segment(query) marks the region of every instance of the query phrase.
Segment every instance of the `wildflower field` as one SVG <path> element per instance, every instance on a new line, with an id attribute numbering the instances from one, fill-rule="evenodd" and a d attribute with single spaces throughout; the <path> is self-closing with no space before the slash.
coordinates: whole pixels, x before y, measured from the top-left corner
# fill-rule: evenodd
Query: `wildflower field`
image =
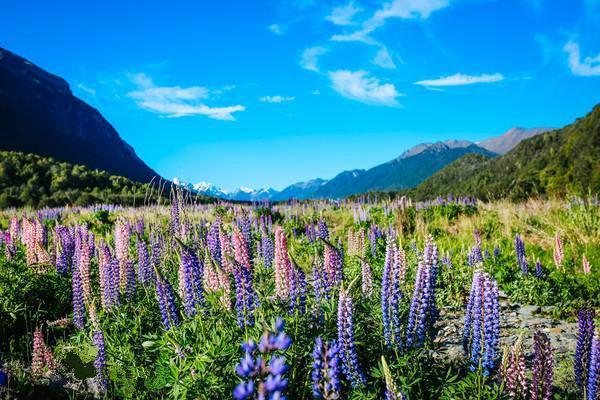
<path id="1" fill-rule="evenodd" d="M 194 204 L 182 194 L 174 193 L 171 204 L 131 208 L 111 206 L 33 210 L 0 210 L 0 393 L 8 398 L 337 399 L 600 399 L 600 338 L 596 313 L 600 308 L 600 206 L 596 198 L 565 200 L 532 200 L 520 204 L 447 198 L 424 203 L 363 197 L 352 200 L 241 204 Z"/>

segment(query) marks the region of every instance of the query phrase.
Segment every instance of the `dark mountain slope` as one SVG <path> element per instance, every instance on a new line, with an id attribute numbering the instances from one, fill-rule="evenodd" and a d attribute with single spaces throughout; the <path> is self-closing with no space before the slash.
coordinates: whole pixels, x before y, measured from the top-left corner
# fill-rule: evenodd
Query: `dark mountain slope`
<path id="1" fill-rule="evenodd" d="M 571 194 L 583 195 L 600 193 L 600 105 L 597 105 L 588 115 L 563 128 L 542 134 L 523 141 L 507 154 L 493 159 L 483 160 L 469 155 L 456 161 L 424 181 L 415 191 L 415 197 L 419 199 L 448 194 L 463 195 L 474 195 L 483 199 L 504 198 L 521 200 L 531 196 L 565 196 Z"/>
<path id="2" fill-rule="evenodd" d="M 0 150 L 12 150 L 52 157 L 58 160 L 104 170 L 116 175 L 123 176 L 135 181 L 148 182 L 159 175 L 146 165 L 136 154 L 132 147 L 122 140 L 116 131 L 102 116 L 98 111 L 73 95 L 66 81 L 45 71 L 26 60 L 0 47 Z"/>

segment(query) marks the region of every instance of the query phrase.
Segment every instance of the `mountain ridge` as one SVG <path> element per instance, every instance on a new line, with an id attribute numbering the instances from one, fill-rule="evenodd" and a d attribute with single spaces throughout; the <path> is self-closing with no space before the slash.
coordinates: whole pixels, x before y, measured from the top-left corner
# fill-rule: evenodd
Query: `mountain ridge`
<path id="1" fill-rule="evenodd" d="M 113 126 L 103 117 L 99 111 L 73 95 L 69 85 L 66 80 L 48 72 L 22 57 L 0 47 L 0 150 L 25 152 L 53 158 L 60 161 L 84 165 L 90 168 L 104 170 L 112 174 L 126 177 L 136 182 L 148 182 L 161 177 L 139 158 L 132 147 L 122 139 Z"/>

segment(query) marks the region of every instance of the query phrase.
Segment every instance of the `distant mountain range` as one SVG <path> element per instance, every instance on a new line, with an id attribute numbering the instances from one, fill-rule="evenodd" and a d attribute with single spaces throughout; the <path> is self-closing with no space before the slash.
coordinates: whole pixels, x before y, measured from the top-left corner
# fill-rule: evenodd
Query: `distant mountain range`
<path id="1" fill-rule="evenodd" d="M 231 200 L 254 201 L 264 200 L 279 201 L 293 198 L 300 199 L 341 198 L 360 193 L 375 191 L 393 191 L 415 187 L 433 174 L 454 161 L 468 154 L 477 154 L 487 158 L 506 153 L 521 141 L 549 130 L 549 128 L 537 128 L 531 129 L 513 128 L 500 136 L 476 143 L 465 140 L 448 140 L 443 142 L 423 143 L 408 149 L 395 159 L 367 170 L 359 169 L 342 172 L 330 180 L 316 179 L 291 185 L 280 191 L 271 188 L 255 190 L 243 187 L 233 191 L 227 191 L 205 182 L 187 186 L 202 194 Z"/>
<path id="2" fill-rule="evenodd" d="M 112 174 L 126 177 L 134 181 L 147 182 L 160 176 L 138 157 L 132 147 L 122 140 L 111 124 L 95 109 L 73 95 L 67 82 L 61 78 L 45 71 L 27 60 L 0 47 L 0 150 L 9 150 L 37 154 L 73 164 L 81 164 L 91 168 L 107 171 Z"/>

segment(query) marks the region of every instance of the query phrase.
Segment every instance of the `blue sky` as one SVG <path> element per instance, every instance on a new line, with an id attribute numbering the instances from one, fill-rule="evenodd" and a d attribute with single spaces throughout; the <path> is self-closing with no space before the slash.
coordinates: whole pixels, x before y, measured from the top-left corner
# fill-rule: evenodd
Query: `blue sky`
<path id="1" fill-rule="evenodd" d="M 346 169 L 370 167 L 398 156 L 407 148 L 418 143 L 453 138 L 477 140 L 500 134 L 512 126 L 535 127 L 559 127 L 586 113 L 600 101 L 600 0 L 430 0 L 352 1 L 216 1 L 140 2 L 19 1 L 3 3 L 0 45 L 67 79 L 75 94 L 100 110 L 149 165 L 168 178 L 176 176 L 190 182 L 207 181 L 229 189 L 239 186 L 280 188 L 297 181 L 318 177 L 329 178 Z"/>

